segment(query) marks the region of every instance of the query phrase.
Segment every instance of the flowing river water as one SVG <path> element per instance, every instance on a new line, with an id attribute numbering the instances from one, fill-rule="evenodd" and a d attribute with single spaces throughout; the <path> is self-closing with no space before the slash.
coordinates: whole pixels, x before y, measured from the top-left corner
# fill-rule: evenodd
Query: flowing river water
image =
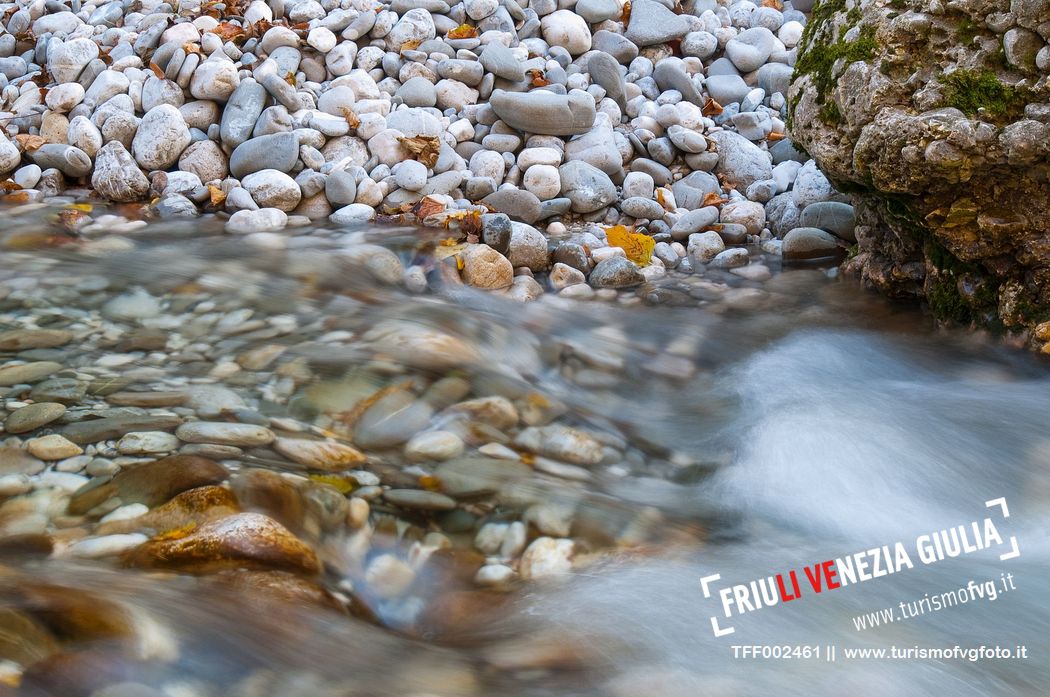
<path id="1" fill-rule="evenodd" d="M 513 495 L 473 510 L 475 516 L 514 516 L 514 497 L 571 503 L 576 553 L 572 574 L 480 592 L 433 560 L 420 566 L 409 598 L 383 594 L 354 559 L 360 544 L 380 546 L 378 530 L 368 541 L 342 525 L 304 533 L 325 563 L 317 585 L 344 602 L 337 608 L 281 588 L 276 594 L 204 573 L 181 574 L 66 553 L 68 542 L 92 533 L 96 522 L 49 509 L 50 554 L 28 544 L 4 546 L 0 578 L 5 609 L 48 629 L 39 664 L 11 668 L 6 688 L 28 695 L 416 695 L 755 695 L 1045 696 L 1050 680 L 1050 549 L 1050 383 L 1043 362 L 980 334 L 937 328 L 917 309 L 892 305 L 819 268 L 779 270 L 762 283 L 720 274 L 672 278 L 609 302 L 566 302 L 550 294 L 526 304 L 441 282 L 441 263 L 431 257 L 437 235 L 401 228 L 303 233 L 281 248 L 253 246 L 200 225 L 159 225 L 67 243 L 41 210 L 10 218 L 0 254 L 0 328 L 69 327 L 81 338 L 58 348 L 6 353 L 1 360 L 51 360 L 82 376 L 122 378 L 126 388 L 220 384 L 241 395 L 257 417 L 330 426 L 317 402 L 362 399 L 361 384 L 462 377 L 476 394 L 541 395 L 562 421 L 605 434 L 623 460 L 588 469 L 548 464 Z M 721 585 L 742 583 L 900 541 L 913 550 L 915 537 L 994 516 L 1003 537 L 1016 536 L 1021 556 L 1001 562 L 999 547 L 964 555 L 916 567 L 816 596 L 802 577 L 803 598 L 725 620 L 718 597 L 704 598 L 699 578 L 719 573 Z M 859 632 L 854 617 L 1011 573 L 1015 590 Z M 1029 659 L 846 660 L 844 647 L 973 647 L 1026 645 Z M 441 362 L 374 348 L 393 325 L 451 334 L 470 358 Z M 350 249 L 363 244 L 382 246 L 429 273 L 430 289 L 419 294 L 379 280 L 382 274 Z M 474 529 L 404 514 L 385 546 L 407 555 L 414 525 L 469 549 Z M 732 645 L 837 645 L 839 660 L 733 658 Z M 282 345 L 279 364 L 306 366 L 301 377 L 273 368 L 215 370 L 254 347 Z M 384 483 L 431 473 L 431 463 L 411 464 L 365 449 Z M 119 347 L 132 326 L 182 338 L 154 348 Z M 158 303 L 111 318 L 114 297 Z M 287 468 L 250 452 L 224 466 Z M 0 644 L 34 644 L 7 619 Z M 714 638 L 710 617 L 735 627 L 734 635 Z M 1010 503 L 1006 521 L 984 502 L 1001 497 Z M 8 499 L 0 523 L 21 534 Z"/>

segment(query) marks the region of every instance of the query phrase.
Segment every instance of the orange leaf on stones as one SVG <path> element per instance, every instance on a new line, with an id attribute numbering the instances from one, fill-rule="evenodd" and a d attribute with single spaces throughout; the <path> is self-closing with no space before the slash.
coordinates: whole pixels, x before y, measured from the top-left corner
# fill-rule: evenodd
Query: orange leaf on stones
<path id="1" fill-rule="evenodd" d="M 714 206 L 722 206 L 725 202 L 719 194 L 714 192 L 708 192 L 704 197 L 701 203 L 701 207 Z"/>
<path id="2" fill-rule="evenodd" d="M 449 39 L 465 39 L 476 38 L 479 34 L 477 27 L 466 24 L 461 24 L 447 33 L 446 38 Z"/>
<path id="3" fill-rule="evenodd" d="M 246 35 L 244 28 L 229 22 L 223 22 L 209 31 L 215 33 L 221 38 L 223 42 L 244 38 Z"/>
<path id="4" fill-rule="evenodd" d="M 655 244 L 655 240 L 646 234 L 634 232 L 622 224 L 605 228 L 608 241 L 611 246 L 623 248 L 628 259 L 639 265 L 646 265 L 650 262 Z"/>
<path id="5" fill-rule="evenodd" d="M 433 215 L 443 212 L 445 208 L 444 204 L 439 200 L 430 196 L 427 196 L 422 199 L 410 209 L 411 213 L 421 220 Z"/>
<path id="6" fill-rule="evenodd" d="M 718 102 L 711 98 L 709 98 L 702 108 L 702 115 L 707 116 L 713 116 L 721 114 L 724 110 L 722 106 Z"/>

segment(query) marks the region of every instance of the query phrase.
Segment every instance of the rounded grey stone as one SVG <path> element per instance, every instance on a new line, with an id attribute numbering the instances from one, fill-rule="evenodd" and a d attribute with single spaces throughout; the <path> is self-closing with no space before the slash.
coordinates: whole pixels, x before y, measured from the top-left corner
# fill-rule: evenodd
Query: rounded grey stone
<path id="1" fill-rule="evenodd" d="M 230 171 L 233 176 L 240 178 L 265 169 L 274 169 L 285 172 L 293 168 L 299 156 L 299 141 L 296 133 L 286 132 L 255 137 L 239 145 L 233 152 L 230 158 Z"/>
<path id="2" fill-rule="evenodd" d="M 614 202 L 617 196 L 615 185 L 606 173 L 588 163 L 579 161 L 572 161 L 564 164 L 559 168 L 562 187 L 560 192 L 572 202 L 572 210 L 578 213 L 586 213 L 598 210 Z"/>
<path id="3" fill-rule="evenodd" d="M 585 92 L 575 92 L 565 95 L 559 95 L 549 91 L 539 90 L 526 93 L 516 93 L 496 89 L 490 97 L 490 105 L 500 119 L 510 126 L 527 133 L 564 136 L 579 135 L 588 131 L 594 123 L 596 112 L 593 98 Z"/>
<path id="4" fill-rule="evenodd" d="M 832 201 L 812 203 L 802 211 L 800 219 L 801 226 L 823 229 L 849 242 L 856 242 L 854 207 L 848 204 Z"/>
<path id="5" fill-rule="evenodd" d="M 835 236 L 821 229 L 809 227 L 800 227 L 792 230 L 785 235 L 782 248 L 784 260 L 803 260 L 836 256 L 841 254 L 842 250 Z"/>
<path id="6" fill-rule="evenodd" d="M 593 288 L 627 288 L 642 284 L 645 280 L 639 269 L 634 263 L 622 256 L 612 256 L 598 263 L 591 272 L 588 281 Z"/>

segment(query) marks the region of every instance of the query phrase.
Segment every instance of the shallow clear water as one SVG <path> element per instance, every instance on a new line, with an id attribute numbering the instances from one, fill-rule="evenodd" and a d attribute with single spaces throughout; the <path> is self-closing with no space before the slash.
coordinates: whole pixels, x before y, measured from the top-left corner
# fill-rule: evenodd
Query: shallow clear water
<path id="1" fill-rule="evenodd" d="M 668 280 L 626 302 L 570 304 L 549 296 L 525 305 L 437 282 L 435 291 L 421 296 L 378 283 L 359 267 L 339 261 L 339 250 L 359 238 L 393 248 L 405 263 L 430 264 L 424 232 L 380 229 L 347 238 L 334 231 L 295 238 L 285 250 L 260 249 L 189 226 L 150 229 L 122 237 L 57 245 L 32 221 L 9 228 L 0 262 L 3 325 L 30 309 L 67 320 L 135 287 L 177 304 L 179 295 L 213 298 L 218 307 L 252 308 L 254 320 L 298 315 L 301 329 L 278 340 L 324 375 L 337 380 L 376 368 L 362 337 L 378 323 L 396 320 L 448 332 L 476 349 L 478 358 L 454 372 L 502 390 L 528 389 L 563 403 L 572 421 L 619 434 L 637 455 L 615 472 L 544 487 L 545 496 L 567 496 L 598 516 L 659 520 L 633 548 L 601 551 L 566 582 L 524 584 L 503 595 L 494 613 L 463 609 L 468 617 L 450 632 L 402 622 L 405 607 L 375 602 L 370 619 L 265 597 L 201 578 L 135 571 L 110 564 L 9 554 L 0 579 L 9 606 L 51 606 L 33 594 L 50 585 L 97 608 L 113 602 L 134 627 L 135 645 L 107 642 L 105 632 L 85 631 L 70 665 L 24 676 L 23 694 L 72 695 L 126 679 L 152 686 L 169 695 L 490 695 L 764 694 L 1043 695 L 1050 680 L 1050 640 L 1048 526 L 1050 522 L 1050 381 L 1041 362 L 979 335 L 936 329 L 917 309 L 897 307 L 816 269 L 788 270 L 759 285 L 728 275 Z M 984 518 L 987 500 L 1006 496 L 1011 515 L 999 531 L 1018 537 L 1022 555 L 1006 562 L 989 549 L 734 618 L 735 634 L 715 639 L 709 621 L 721 608 L 700 592 L 700 577 L 718 572 L 722 584 L 746 581 Z M 1028 645 L 1029 660 L 734 660 L 730 646 L 750 644 L 834 644 L 838 647 Z M 1012 572 L 1016 591 L 858 633 L 853 616 Z M 321 541 L 332 553 L 325 583 L 337 590 L 342 534 Z M 274 417 L 307 409 L 294 398 L 267 405 Z M 212 357 L 167 372 L 201 379 Z M 66 358 L 91 362 L 99 348 L 70 348 Z M 443 596 L 445 577 L 436 574 L 430 601 Z M 350 332 L 345 341 L 317 340 L 331 330 Z M 236 335 L 212 343 L 220 355 Z M 307 331 L 319 319 L 325 331 Z"/>

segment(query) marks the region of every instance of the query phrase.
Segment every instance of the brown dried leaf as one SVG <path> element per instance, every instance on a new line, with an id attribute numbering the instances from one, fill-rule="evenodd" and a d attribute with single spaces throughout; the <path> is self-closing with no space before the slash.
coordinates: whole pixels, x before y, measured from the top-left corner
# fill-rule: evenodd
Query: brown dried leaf
<path id="1" fill-rule="evenodd" d="M 421 220 L 430 216 L 438 214 L 445 210 L 444 203 L 431 196 L 425 196 L 420 201 L 413 205 L 410 211 L 417 219 Z"/>
<path id="2" fill-rule="evenodd" d="M 405 42 L 400 46 L 399 51 L 402 52 L 416 49 L 422 42 L 418 40 L 410 40 Z"/>
<path id="3" fill-rule="evenodd" d="M 720 195 L 713 192 L 709 192 L 704 197 L 701 203 L 701 207 L 712 206 L 720 206 L 724 204 L 724 201 Z"/>
<path id="4" fill-rule="evenodd" d="M 530 85 L 533 87 L 543 87 L 548 85 L 551 83 L 545 77 L 544 71 L 537 69 L 531 69 L 526 72 L 530 78 Z"/>
<path id="5" fill-rule="evenodd" d="M 46 140 L 42 137 L 38 135 L 22 134 L 15 135 L 16 142 L 22 147 L 23 151 L 28 153 L 36 150 L 46 143 Z"/>
<path id="6" fill-rule="evenodd" d="M 447 33 L 446 38 L 449 39 L 463 39 L 476 38 L 479 34 L 477 27 L 466 24 L 461 24 Z"/>
<path id="7" fill-rule="evenodd" d="M 460 226 L 460 230 L 466 233 L 468 237 L 472 236 L 481 237 L 482 229 L 484 225 L 481 220 L 481 213 L 477 211 L 465 211 L 459 216 Z"/>
<path id="8" fill-rule="evenodd" d="M 624 3 L 621 17 L 621 21 L 626 29 L 628 25 L 630 20 L 631 15 L 632 7 L 630 0 L 628 0 Z"/>
<path id="9" fill-rule="evenodd" d="M 150 69 L 158 79 L 163 80 L 165 79 L 165 72 L 154 62 L 150 62 L 149 67 Z"/>
<path id="10" fill-rule="evenodd" d="M 214 185 L 208 185 L 207 188 L 208 189 L 210 202 L 212 206 L 218 208 L 225 202 L 227 195 L 222 189 Z"/>
<path id="11" fill-rule="evenodd" d="M 421 135 L 412 137 L 402 137 L 398 139 L 401 144 L 414 158 L 428 167 L 432 167 L 436 164 L 440 150 L 440 139 L 437 137 Z"/>
<path id="12" fill-rule="evenodd" d="M 782 0 L 762 0 L 761 5 L 763 7 L 767 7 L 782 11 L 784 7 Z"/>
<path id="13" fill-rule="evenodd" d="M 246 33 L 244 28 L 230 22 L 223 22 L 209 31 L 218 35 L 223 42 L 246 38 Z"/>
<path id="14" fill-rule="evenodd" d="M 0 184 L 4 193 L 9 193 L 23 189 L 21 186 L 11 180 L 6 180 Z"/>
<path id="15" fill-rule="evenodd" d="M 776 132 L 772 132 L 767 136 L 767 140 L 772 141 L 778 141 L 783 140 L 786 136 L 785 134 Z"/>
<path id="16" fill-rule="evenodd" d="M 723 107 L 717 102 L 713 98 L 709 98 L 704 105 L 702 109 L 702 114 L 705 116 L 713 116 L 721 114 L 723 111 Z"/>
<path id="17" fill-rule="evenodd" d="M 201 54 L 201 48 L 199 44 L 191 42 L 187 42 L 182 44 L 183 49 L 187 55 L 192 54 Z"/>
<path id="18" fill-rule="evenodd" d="M 45 65 L 31 78 L 32 82 L 39 87 L 45 87 L 51 84 L 51 77 Z"/>
<path id="19" fill-rule="evenodd" d="M 452 213 L 447 217 L 444 223 L 446 230 L 452 221 L 458 221 L 460 231 L 468 236 L 480 236 L 482 231 L 483 226 L 480 212 L 475 210 Z"/>
<path id="20" fill-rule="evenodd" d="M 284 81 L 288 83 L 291 87 L 296 87 L 296 78 L 293 73 L 289 71 L 284 77 Z"/>
<path id="21" fill-rule="evenodd" d="M 360 120 L 351 107 L 342 107 L 343 114 L 351 129 L 352 130 L 356 130 L 360 124 Z"/>

